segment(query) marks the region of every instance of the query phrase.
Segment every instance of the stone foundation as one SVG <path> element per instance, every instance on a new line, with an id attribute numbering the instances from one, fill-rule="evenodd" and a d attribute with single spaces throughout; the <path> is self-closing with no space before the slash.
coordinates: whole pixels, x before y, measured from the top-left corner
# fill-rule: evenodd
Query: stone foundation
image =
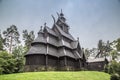
<path id="1" fill-rule="evenodd" d="M 31 72 L 44 71 L 57 71 L 57 68 L 52 66 L 47 66 L 49 67 L 37 65 L 27 65 L 24 67 L 24 71 L 27 72 Z"/>

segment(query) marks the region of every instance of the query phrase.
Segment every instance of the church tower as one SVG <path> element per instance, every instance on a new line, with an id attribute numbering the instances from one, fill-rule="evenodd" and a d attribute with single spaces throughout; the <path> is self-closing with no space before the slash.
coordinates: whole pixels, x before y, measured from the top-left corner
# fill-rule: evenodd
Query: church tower
<path id="1" fill-rule="evenodd" d="M 58 16 L 57 25 L 60 26 L 60 27 L 64 32 L 69 33 L 69 27 L 66 22 L 66 18 L 65 18 L 63 13 L 61 9 L 61 13 L 60 14 L 58 13 L 57 12 Z"/>

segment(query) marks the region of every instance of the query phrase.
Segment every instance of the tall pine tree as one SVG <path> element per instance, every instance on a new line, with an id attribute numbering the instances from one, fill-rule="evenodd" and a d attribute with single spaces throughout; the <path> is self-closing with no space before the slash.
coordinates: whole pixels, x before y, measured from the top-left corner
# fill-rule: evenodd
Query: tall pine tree
<path id="1" fill-rule="evenodd" d="M 0 32 L 0 51 L 4 50 L 3 49 L 3 39 L 1 33 L 1 29 Z"/>
<path id="2" fill-rule="evenodd" d="M 23 30 L 23 39 L 28 50 L 31 46 L 31 44 L 35 37 L 34 32 L 35 31 L 30 31 L 29 34 L 27 30 Z"/>
<path id="3" fill-rule="evenodd" d="M 20 35 L 16 26 L 15 25 L 11 25 L 10 27 L 6 29 L 3 33 L 4 37 L 4 42 L 5 40 L 4 44 L 7 49 L 8 49 L 9 53 L 12 53 L 12 48 L 16 46 L 17 46 L 18 43 L 20 43 L 19 37 Z"/>

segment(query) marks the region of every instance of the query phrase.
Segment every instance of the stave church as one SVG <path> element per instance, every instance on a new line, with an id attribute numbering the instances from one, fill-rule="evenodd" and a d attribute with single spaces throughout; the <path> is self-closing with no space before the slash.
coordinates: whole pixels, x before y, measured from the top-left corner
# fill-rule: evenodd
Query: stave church
<path id="1" fill-rule="evenodd" d="M 65 19 L 63 12 L 62 14 L 62 10 L 60 13 L 57 13 L 58 17 L 56 20 L 54 16 L 52 16 L 54 22 L 52 28 L 49 28 L 45 23 L 43 27 L 41 27 L 40 32 L 39 30 L 38 35 L 36 39 L 31 43 L 31 47 L 27 53 L 26 52 L 25 59 L 26 59 L 25 66 L 25 71 L 41 71 L 56 70 L 60 71 L 65 70 L 80 70 L 86 66 L 86 58 L 83 50 L 80 45 L 79 38 L 77 40 L 71 35 L 69 31 L 70 27 L 66 22 L 66 17 Z"/>

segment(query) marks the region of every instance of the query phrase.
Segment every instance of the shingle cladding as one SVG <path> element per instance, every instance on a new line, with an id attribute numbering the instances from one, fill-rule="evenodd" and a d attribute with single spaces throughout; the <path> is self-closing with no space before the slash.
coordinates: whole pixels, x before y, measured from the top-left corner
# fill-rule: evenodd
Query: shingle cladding
<path id="1" fill-rule="evenodd" d="M 36 54 L 46 54 L 46 45 L 39 44 L 39 46 L 32 46 L 28 52 L 27 51 L 27 55 Z"/>
<path id="2" fill-rule="evenodd" d="M 50 30 L 47 30 L 47 36 L 46 38 L 44 35 L 46 32 L 40 32 L 39 31 L 38 36 L 32 43 L 32 44 L 36 43 L 40 43 L 38 44 L 32 45 L 32 46 L 29 51 L 28 51 L 26 55 L 35 54 L 47 54 L 58 57 L 63 56 L 67 56 L 72 58 L 76 58 L 75 59 L 79 57 L 80 58 L 81 58 L 80 55 L 76 57 L 75 55 L 78 55 L 78 51 L 76 49 L 76 52 L 73 52 L 72 50 L 77 48 L 78 42 L 74 40 L 74 41 L 69 42 L 63 39 L 59 39 L 58 37 L 60 36 L 56 36 L 55 32 L 51 29 L 52 30 L 48 29 Z M 48 48 L 48 54 L 47 51 L 47 45 L 46 47 L 47 43 L 49 45 Z M 62 49 L 61 48 L 61 47 L 65 47 L 64 50 Z M 73 40 L 72 36 L 71 39 Z M 69 49 L 66 49 L 67 48 Z"/>

